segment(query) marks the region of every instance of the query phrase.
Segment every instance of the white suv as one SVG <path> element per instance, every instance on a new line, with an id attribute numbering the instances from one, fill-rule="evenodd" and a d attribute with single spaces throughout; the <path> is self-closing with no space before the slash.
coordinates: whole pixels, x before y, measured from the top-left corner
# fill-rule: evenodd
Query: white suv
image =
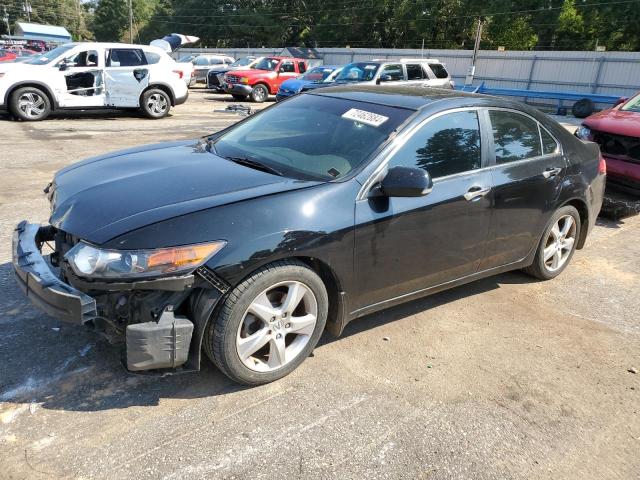
<path id="1" fill-rule="evenodd" d="M 0 110 L 7 110 L 20 119 L 28 121 L 44 120 L 52 111 L 68 109 L 139 108 L 148 118 L 161 118 L 167 115 L 171 107 L 185 102 L 188 96 L 187 86 L 182 78 L 184 73 L 167 53 L 157 47 L 114 43 L 73 43 L 60 46 L 50 51 L 23 62 L 0 65 Z"/>
<path id="2" fill-rule="evenodd" d="M 398 61 L 377 59 L 373 60 L 356 62 L 346 65 L 341 71 L 332 85 L 347 83 L 379 84 L 390 82 L 395 84 L 412 85 L 450 89 L 454 88 L 454 84 L 443 63 L 436 59 L 411 59 L 403 58 Z"/>

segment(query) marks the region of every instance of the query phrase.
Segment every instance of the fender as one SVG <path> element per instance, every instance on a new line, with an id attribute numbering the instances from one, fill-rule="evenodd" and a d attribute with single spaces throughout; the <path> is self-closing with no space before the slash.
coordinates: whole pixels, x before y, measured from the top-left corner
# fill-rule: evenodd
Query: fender
<path id="1" fill-rule="evenodd" d="M 174 106 L 176 101 L 175 96 L 173 89 L 168 83 L 155 81 L 149 84 L 143 91 L 140 96 L 142 99 L 142 95 L 148 90 L 155 87 L 160 87 L 168 93 L 170 98 L 172 108 Z M 138 103 L 141 104 L 141 102 Z"/>
<path id="2" fill-rule="evenodd" d="M 9 88 L 5 94 L 4 105 L 9 109 L 9 100 L 12 93 L 17 89 L 23 87 L 29 86 L 33 86 L 42 89 L 48 96 L 51 102 L 52 110 L 56 110 L 60 108 L 59 107 L 57 96 L 53 92 L 49 86 L 42 82 L 35 80 L 36 81 L 28 80 L 23 80 L 25 81 L 20 81 Z"/>

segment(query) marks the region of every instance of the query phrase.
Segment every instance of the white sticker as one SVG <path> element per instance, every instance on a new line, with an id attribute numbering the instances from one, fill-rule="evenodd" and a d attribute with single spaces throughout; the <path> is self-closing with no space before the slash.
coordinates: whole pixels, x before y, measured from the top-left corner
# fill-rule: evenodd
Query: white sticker
<path id="1" fill-rule="evenodd" d="M 366 111 L 353 108 L 343 114 L 342 117 L 343 118 L 356 121 L 362 123 L 376 127 L 381 125 L 388 120 L 388 117 L 371 112 Z"/>
<path id="2" fill-rule="evenodd" d="M 377 68 L 379 66 L 375 65 L 366 65 L 364 68 L 367 70 L 372 70 Z"/>

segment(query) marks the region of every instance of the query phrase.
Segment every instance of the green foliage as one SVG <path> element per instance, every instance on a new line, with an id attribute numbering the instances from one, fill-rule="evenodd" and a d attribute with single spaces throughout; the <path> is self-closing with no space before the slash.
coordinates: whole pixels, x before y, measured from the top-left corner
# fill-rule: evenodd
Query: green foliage
<path id="1" fill-rule="evenodd" d="M 599 0 L 133 0 L 133 34 L 135 42 L 145 43 L 169 33 L 181 33 L 200 36 L 200 46 L 217 47 L 299 46 L 322 47 L 345 47 L 418 48 L 424 43 L 426 49 L 453 48 L 473 48 L 477 19 L 482 17 L 484 24 L 481 47 L 492 49 L 503 46 L 508 50 L 554 49 L 591 50 L 598 44 L 610 50 L 640 50 L 640 0 L 618 0 L 610 2 Z M 76 39 L 94 38 L 105 41 L 129 41 L 128 0 L 31 0 L 33 8 L 32 21 L 66 26 Z M 22 0 L 5 0 L 12 21 L 25 18 L 21 10 Z"/>

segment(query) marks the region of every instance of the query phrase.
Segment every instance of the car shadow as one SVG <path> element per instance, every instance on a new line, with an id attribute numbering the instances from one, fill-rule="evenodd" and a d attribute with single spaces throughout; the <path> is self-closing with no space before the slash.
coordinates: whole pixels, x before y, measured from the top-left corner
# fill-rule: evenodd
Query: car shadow
<path id="1" fill-rule="evenodd" d="M 15 282 L 11 263 L 0 264 L 0 289 L 3 293 L 3 301 L 0 305 L 0 342 L 0 403 L 30 404 L 34 403 L 45 409 L 72 411 L 95 411 L 127 408 L 133 406 L 155 406 L 164 398 L 192 399 L 232 394 L 247 388 L 234 383 L 218 371 L 204 355 L 200 373 L 183 374 L 149 373 L 134 374 L 127 371 L 122 364 L 120 349 L 89 328 L 65 324 L 42 313 L 29 302 Z M 342 337 L 335 338 L 326 333 L 317 348 L 337 342 L 342 339 L 453 301 L 500 288 L 500 284 L 529 282 L 534 280 L 520 273 L 508 273 L 478 281 L 360 318 L 347 326 Z"/>
<path id="2" fill-rule="evenodd" d="M 122 109 L 106 110 L 101 109 L 99 110 L 67 110 L 63 112 L 54 112 L 44 121 L 59 120 L 66 120 L 70 121 L 77 120 L 119 120 L 125 118 L 135 118 L 146 119 L 143 114 L 136 109 L 126 110 Z M 15 121 L 21 121 L 16 119 L 10 114 L 4 113 L 0 115 L 0 120 Z M 169 118 L 172 116 L 171 112 L 164 118 Z"/>

